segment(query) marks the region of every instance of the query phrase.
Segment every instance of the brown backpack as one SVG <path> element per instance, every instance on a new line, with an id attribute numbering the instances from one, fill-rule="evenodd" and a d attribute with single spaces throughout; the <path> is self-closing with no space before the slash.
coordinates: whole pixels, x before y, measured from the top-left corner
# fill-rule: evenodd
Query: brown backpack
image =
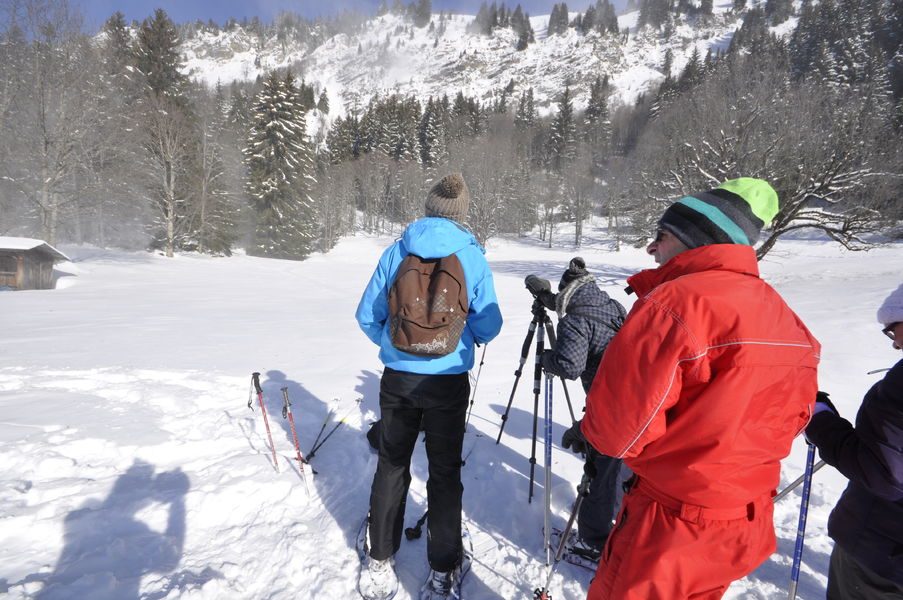
<path id="1" fill-rule="evenodd" d="M 402 261 L 388 295 L 391 340 L 394 347 L 408 353 L 424 356 L 442 356 L 452 353 L 456 348 L 466 323 L 469 306 L 465 275 L 460 261 L 454 254 L 437 259 L 425 259 L 409 253 Z"/>

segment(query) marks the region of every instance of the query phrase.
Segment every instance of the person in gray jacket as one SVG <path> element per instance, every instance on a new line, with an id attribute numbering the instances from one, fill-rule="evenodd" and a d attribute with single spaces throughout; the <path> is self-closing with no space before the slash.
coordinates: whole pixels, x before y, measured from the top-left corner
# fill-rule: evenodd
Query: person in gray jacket
<path id="1" fill-rule="evenodd" d="M 580 379 L 584 392 L 588 391 L 604 352 L 625 318 L 626 309 L 596 285 L 594 276 L 587 271 L 585 261 L 580 257 L 574 257 L 560 279 L 558 295 L 547 292 L 538 294 L 540 301 L 558 313 L 557 342 L 554 348 L 544 352 L 541 359 L 543 370 L 564 379 Z M 577 453 L 592 452 L 587 464 L 592 476 L 588 494 L 583 500 L 577 519 L 577 535 L 568 541 L 567 554 L 596 563 L 611 530 L 617 504 L 617 488 L 622 461 L 594 452 L 585 442 L 578 422 L 566 431 L 561 444 Z"/>

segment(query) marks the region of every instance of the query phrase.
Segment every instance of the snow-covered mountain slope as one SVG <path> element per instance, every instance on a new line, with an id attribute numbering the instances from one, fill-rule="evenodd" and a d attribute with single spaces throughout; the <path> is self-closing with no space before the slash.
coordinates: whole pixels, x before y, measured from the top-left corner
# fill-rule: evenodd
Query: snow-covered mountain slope
<path id="1" fill-rule="evenodd" d="M 273 68 L 294 67 L 307 82 L 328 90 L 330 105 L 341 115 L 356 106 L 364 107 L 371 96 L 395 92 L 420 97 L 463 94 L 488 102 L 499 95 L 512 79 L 515 83 L 514 98 L 532 85 L 538 110 L 546 113 L 567 84 L 571 85 L 577 110 L 585 106 L 590 83 L 597 77 L 608 75 L 613 85 L 611 103 L 630 103 L 665 76 L 661 71 L 668 49 L 673 53 L 672 73 L 678 74 L 696 48 L 701 58 L 708 52 L 726 48 L 741 18 L 730 10 L 731 0 L 719 0 L 710 24 L 683 20 L 666 39 L 661 31 L 636 27 L 637 12 L 619 16 L 620 29 L 630 33 L 616 35 L 580 34 L 572 27 L 563 35 L 547 35 L 548 16 L 530 17 L 537 41 L 521 52 L 515 49 L 516 35 L 512 29 L 496 29 L 490 37 L 466 32 L 474 17 L 465 15 L 433 16 L 434 29 L 413 27 L 412 23 L 390 13 L 368 21 L 358 35 L 338 34 L 316 47 L 281 42 L 274 36 L 262 41 L 238 27 L 229 32 L 201 32 L 183 43 L 186 70 L 192 78 L 211 84 L 251 79 Z"/>

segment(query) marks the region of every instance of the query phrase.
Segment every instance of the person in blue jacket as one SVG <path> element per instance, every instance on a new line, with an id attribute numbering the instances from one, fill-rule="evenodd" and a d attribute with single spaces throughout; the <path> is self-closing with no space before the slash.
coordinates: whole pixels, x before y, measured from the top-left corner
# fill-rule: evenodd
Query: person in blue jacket
<path id="1" fill-rule="evenodd" d="M 393 596 L 398 586 L 393 557 L 400 547 L 406 498 L 410 481 L 410 461 L 420 429 L 425 432 L 429 474 L 427 490 L 429 512 L 427 550 L 431 573 L 420 598 L 447 598 L 460 582 L 463 554 L 461 539 L 462 500 L 461 457 L 470 387 L 468 373 L 474 363 L 475 345 L 490 342 L 501 330 L 502 320 L 490 270 L 482 248 L 473 235 L 461 223 L 466 219 L 470 196 L 462 175 L 454 173 L 440 179 L 428 193 L 425 205 L 425 217 L 411 223 L 400 238 L 383 253 L 358 305 L 356 318 L 362 330 L 379 348 L 379 358 L 385 366 L 380 384 L 379 460 L 371 488 L 367 560 L 361 571 L 359 590 L 367 600 L 385 600 Z M 388 295 L 401 262 L 409 253 L 427 259 L 456 255 L 464 271 L 469 307 L 464 329 L 455 350 L 443 356 L 420 356 L 398 350 L 391 341 Z"/>
<path id="2" fill-rule="evenodd" d="M 806 430 L 806 437 L 816 445 L 822 458 L 850 480 L 829 518 L 828 533 L 835 543 L 830 561 L 827 590 L 827 600 L 903 600 L 903 360 L 899 360 L 866 394 L 856 417 L 855 427 L 839 415 L 825 392 L 819 392 L 814 415 Z M 896 350 L 903 349 L 903 284 L 884 301 L 878 312 L 878 319 Z"/>

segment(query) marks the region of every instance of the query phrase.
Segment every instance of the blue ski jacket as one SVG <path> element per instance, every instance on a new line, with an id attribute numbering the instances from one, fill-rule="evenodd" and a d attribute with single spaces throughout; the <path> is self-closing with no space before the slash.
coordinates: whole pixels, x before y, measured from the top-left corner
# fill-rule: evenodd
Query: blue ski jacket
<path id="1" fill-rule="evenodd" d="M 428 216 L 411 223 L 398 241 L 384 251 L 359 303 L 356 313 L 358 324 L 367 336 L 380 347 L 379 356 L 384 365 L 396 370 L 420 374 L 456 374 L 469 371 L 474 363 L 474 345 L 491 341 L 501 331 L 502 319 L 490 269 L 484 255 L 485 251 L 470 232 L 452 220 Z M 409 253 L 428 259 L 456 255 L 464 271 L 469 301 L 467 324 L 455 351 L 445 356 L 431 357 L 414 355 L 396 349 L 392 344 L 389 329 L 388 295 L 401 262 Z"/>

